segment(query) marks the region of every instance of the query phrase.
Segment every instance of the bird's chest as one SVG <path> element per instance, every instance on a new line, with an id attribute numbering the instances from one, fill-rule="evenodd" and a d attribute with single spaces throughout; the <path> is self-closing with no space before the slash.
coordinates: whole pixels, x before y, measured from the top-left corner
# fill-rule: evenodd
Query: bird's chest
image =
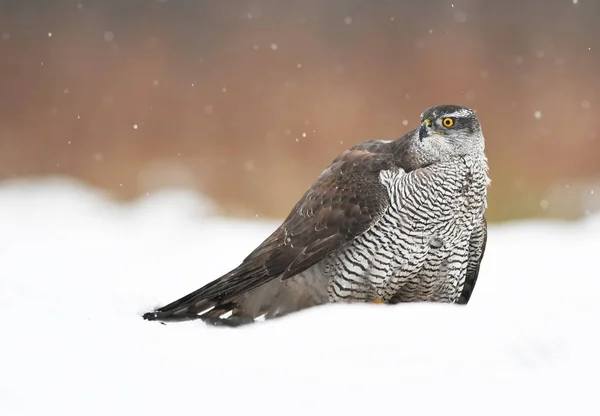
<path id="1" fill-rule="evenodd" d="M 487 184 L 488 180 L 485 171 L 476 167 L 467 165 L 460 170 L 459 179 L 452 190 L 452 196 L 445 206 L 451 214 L 451 221 L 455 226 L 458 232 L 465 232 L 470 235 L 483 214 L 486 206 Z"/>
<path id="2" fill-rule="evenodd" d="M 411 188 L 420 190 L 404 194 L 393 209 L 392 216 L 398 219 L 392 232 L 397 236 L 406 236 L 415 250 L 425 250 L 428 246 L 445 250 L 451 250 L 454 245 L 462 243 L 471 233 L 483 214 L 486 202 L 487 176 L 485 170 L 476 164 L 464 160 L 459 164 L 442 168 L 436 174 L 426 177 L 418 187 Z"/>

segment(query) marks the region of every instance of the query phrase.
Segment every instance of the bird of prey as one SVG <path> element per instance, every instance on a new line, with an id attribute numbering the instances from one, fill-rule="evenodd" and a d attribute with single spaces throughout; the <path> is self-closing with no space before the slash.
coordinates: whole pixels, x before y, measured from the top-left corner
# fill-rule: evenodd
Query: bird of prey
<path id="1" fill-rule="evenodd" d="M 357 145 L 337 156 L 299 200 L 281 225 L 234 269 L 186 296 L 143 316 L 146 320 L 173 321 L 200 319 L 208 323 L 235 326 L 282 316 L 301 309 L 331 302 L 370 302 L 392 304 L 403 302 L 437 302 L 467 304 L 475 287 L 487 239 L 487 226 L 484 213 L 487 206 L 488 166 L 480 123 L 472 109 L 455 105 L 439 105 L 422 112 L 420 126 L 394 141 L 370 140 Z"/>

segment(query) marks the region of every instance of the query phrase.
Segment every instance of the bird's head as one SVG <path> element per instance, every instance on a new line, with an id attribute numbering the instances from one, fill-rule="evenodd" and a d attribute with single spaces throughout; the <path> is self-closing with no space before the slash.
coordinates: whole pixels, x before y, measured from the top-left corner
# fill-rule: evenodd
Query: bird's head
<path id="1" fill-rule="evenodd" d="M 483 155 L 484 149 L 484 140 L 480 124 L 473 110 L 466 107 L 454 105 L 441 105 L 427 109 L 421 115 L 421 126 L 414 132 L 413 145 L 417 146 L 425 159 L 429 159 L 431 162 L 447 160 L 457 156 L 474 155 Z"/>

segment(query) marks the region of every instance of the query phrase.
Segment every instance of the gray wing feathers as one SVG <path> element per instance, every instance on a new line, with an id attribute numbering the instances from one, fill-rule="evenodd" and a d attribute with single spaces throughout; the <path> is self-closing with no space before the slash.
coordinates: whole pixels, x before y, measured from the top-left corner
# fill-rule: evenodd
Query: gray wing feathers
<path id="1" fill-rule="evenodd" d="M 389 205 L 388 193 L 379 181 L 379 171 L 394 168 L 394 157 L 389 146 L 374 141 L 354 147 L 338 156 L 301 198 L 280 227 L 264 241 L 234 270 L 180 299 L 155 311 L 143 315 L 146 320 L 175 320 L 198 319 L 242 308 L 238 301 L 251 295 L 251 291 L 276 279 L 284 282 L 315 265 L 331 253 L 339 249 L 367 230 L 374 223 L 378 221 Z M 277 302 L 277 298 L 270 298 L 271 302 Z"/>

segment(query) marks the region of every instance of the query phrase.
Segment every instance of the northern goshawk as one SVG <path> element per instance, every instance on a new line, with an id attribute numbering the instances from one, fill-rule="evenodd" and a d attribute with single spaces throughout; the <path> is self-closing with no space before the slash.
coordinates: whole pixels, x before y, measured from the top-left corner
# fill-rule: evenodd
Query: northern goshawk
<path id="1" fill-rule="evenodd" d="M 283 223 L 233 270 L 182 298 L 143 316 L 147 320 L 174 321 L 200 319 L 213 324 L 237 325 L 281 316 L 305 308 L 330 302 L 349 302 L 356 301 L 386 303 L 425 301 L 465 304 L 469 301 L 476 282 L 487 239 L 487 227 L 485 216 L 487 188 L 489 184 L 487 159 L 484 152 L 484 139 L 479 121 L 471 109 L 453 104 L 428 108 L 422 115 L 420 127 L 394 141 L 372 140 L 356 145 L 335 158 L 297 203 Z"/>

